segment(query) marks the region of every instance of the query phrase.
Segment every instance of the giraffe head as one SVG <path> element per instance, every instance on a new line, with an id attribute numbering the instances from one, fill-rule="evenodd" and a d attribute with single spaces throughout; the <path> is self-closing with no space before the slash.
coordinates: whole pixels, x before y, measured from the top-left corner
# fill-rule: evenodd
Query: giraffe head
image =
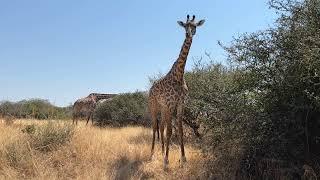
<path id="1" fill-rule="evenodd" d="M 196 28 L 199 26 L 203 25 L 205 21 L 206 20 L 201 20 L 197 22 L 195 20 L 195 16 L 194 14 L 191 20 L 189 19 L 189 15 L 187 15 L 187 19 L 186 22 L 178 21 L 178 24 L 184 28 L 186 32 L 186 36 L 191 37 L 193 37 L 196 33 Z"/>

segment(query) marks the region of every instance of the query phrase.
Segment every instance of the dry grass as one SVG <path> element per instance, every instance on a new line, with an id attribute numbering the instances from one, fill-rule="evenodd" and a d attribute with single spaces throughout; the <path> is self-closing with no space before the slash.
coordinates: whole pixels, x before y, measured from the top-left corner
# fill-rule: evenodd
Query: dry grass
<path id="1" fill-rule="evenodd" d="M 162 169 L 162 156 L 160 151 L 159 144 L 157 144 L 154 160 L 149 161 L 151 140 L 151 130 L 140 127 L 128 127 L 116 129 L 112 128 L 102 129 L 90 126 L 86 126 L 82 123 L 75 128 L 71 140 L 51 151 L 45 152 L 37 150 L 33 147 L 28 134 L 21 131 L 28 124 L 35 124 L 40 127 L 48 123 L 44 121 L 26 120 L 16 121 L 10 125 L 0 122 L 0 179 L 20 179 L 24 178 L 33 179 L 202 179 L 205 172 L 204 168 L 205 158 L 199 150 L 187 144 L 186 147 L 186 156 L 188 161 L 184 168 L 179 168 L 179 164 L 180 150 L 178 145 L 172 144 L 169 159 L 170 164 L 168 172 Z M 66 122 L 52 121 L 66 127 L 72 121 Z"/>

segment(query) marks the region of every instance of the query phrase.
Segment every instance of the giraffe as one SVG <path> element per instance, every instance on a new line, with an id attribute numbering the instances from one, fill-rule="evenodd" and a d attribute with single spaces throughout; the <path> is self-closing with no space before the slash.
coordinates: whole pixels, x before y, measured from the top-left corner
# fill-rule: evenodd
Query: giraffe
<path id="1" fill-rule="evenodd" d="M 76 123 L 77 125 L 79 116 L 83 115 L 83 114 L 85 115 L 87 120 L 86 124 L 88 124 L 89 120 L 91 119 L 93 124 L 93 113 L 96 106 L 99 101 L 101 100 L 113 98 L 116 94 L 105 94 L 91 93 L 86 97 L 79 99 L 74 103 L 73 108 L 73 124 Z"/>
<path id="2" fill-rule="evenodd" d="M 184 77 L 184 71 L 188 54 L 191 46 L 193 37 L 196 33 L 196 28 L 204 24 L 205 20 L 195 21 L 195 14 L 190 21 L 188 14 L 186 22 L 178 21 L 178 24 L 185 29 L 185 39 L 180 52 L 178 59 L 174 63 L 170 71 L 161 79 L 155 82 L 152 86 L 149 91 L 148 104 L 151 116 L 153 129 L 153 134 L 151 150 L 151 160 L 154 153 L 155 137 L 156 132 L 160 127 L 160 135 L 162 151 L 162 154 L 164 154 L 164 160 L 163 165 L 166 170 L 169 163 L 168 159 L 169 153 L 169 146 L 170 140 L 172 133 L 172 119 L 173 115 L 176 115 L 178 124 L 178 131 L 180 143 L 181 154 L 180 163 L 181 168 L 186 161 L 184 148 L 182 120 L 184 105 L 185 98 L 187 94 L 188 88 L 185 82 Z M 164 152 L 164 129 L 166 125 L 166 148 Z M 161 117 L 160 126 L 156 116 L 160 113 Z"/>

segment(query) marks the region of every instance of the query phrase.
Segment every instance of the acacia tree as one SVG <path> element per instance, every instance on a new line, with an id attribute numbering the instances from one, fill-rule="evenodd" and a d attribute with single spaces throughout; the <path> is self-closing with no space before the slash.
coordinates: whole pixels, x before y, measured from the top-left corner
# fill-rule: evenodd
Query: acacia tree
<path id="1" fill-rule="evenodd" d="M 268 115 L 269 121 L 266 121 L 268 128 L 268 140 L 264 140 L 265 150 L 269 152 L 273 152 L 282 158 L 295 159 L 300 162 L 309 163 L 320 163 L 319 159 L 320 145 L 319 141 L 320 135 L 320 0 L 306 0 L 302 1 L 288 0 L 271 0 L 269 3 L 271 8 L 275 9 L 279 16 L 273 28 L 249 34 L 245 34 L 233 40 L 230 46 L 221 45 L 228 53 L 228 57 L 233 69 L 240 71 L 241 75 L 237 79 L 239 90 L 253 95 L 255 104 L 260 111 Z"/>

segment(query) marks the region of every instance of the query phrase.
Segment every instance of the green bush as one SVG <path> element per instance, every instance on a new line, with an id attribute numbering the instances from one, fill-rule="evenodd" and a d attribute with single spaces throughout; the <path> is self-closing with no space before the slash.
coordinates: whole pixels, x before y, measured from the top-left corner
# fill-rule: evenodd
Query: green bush
<path id="1" fill-rule="evenodd" d="M 96 125 L 101 126 L 109 125 L 116 126 L 120 126 L 132 124 L 133 125 L 145 125 L 148 123 L 145 117 L 146 111 L 147 98 L 145 93 L 141 92 L 137 92 L 133 93 L 129 93 L 121 94 L 115 97 L 111 100 L 106 101 L 98 105 L 94 113 L 94 118 L 96 122 Z"/>

